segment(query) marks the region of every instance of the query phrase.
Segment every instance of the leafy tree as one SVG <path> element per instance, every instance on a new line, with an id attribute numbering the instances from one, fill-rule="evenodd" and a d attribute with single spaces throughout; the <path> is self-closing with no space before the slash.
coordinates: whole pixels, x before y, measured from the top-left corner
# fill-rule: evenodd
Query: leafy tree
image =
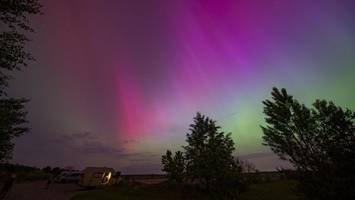
<path id="1" fill-rule="evenodd" d="M 1 26 L 0 39 L 0 161 L 4 161 L 10 158 L 13 147 L 12 139 L 19 136 L 28 130 L 24 125 L 27 112 L 25 111 L 24 106 L 26 100 L 22 98 L 17 99 L 13 98 L 8 98 L 5 90 L 8 86 L 8 81 L 12 78 L 10 74 L 15 70 L 19 70 L 24 66 L 26 66 L 28 61 L 34 60 L 30 53 L 25 50 L 25 44 L 30 40 L 24 33 L 33 32 L 33 30 L 29 25 L 29 16 L 41 13 L 40 12 L 41 6 L 38 0 L 0 0 L 0 22 Z"/>
<path id="2" fill-rule="evenodd" d="M 267 125 L 262 127 L 264 134 L 264 144 L 270 146 L 273 151 L 282 159 L 290 161 L 299 172 L 300 184 L 300 188 L 306 195 L 310 199 L 355 199 L 355 113 L 348 109 L 344 109 L 335 105 L 334 103 L 323 100 L 316 100 L 311 109 L 300 103 L 287 93 L 285 89 L 278 90 L 277 88 L 273 88 L 272 95 L 272 100 L 263 100 L 265 117 Z"/>
<path id="3" fill-rule="evenodd" d="M 233 140 L 231 138 L 231 133 L 227 134 L 219 130 L 220 128 L 215 121 L 198 113 L 197 114 L 194 119 L 194 123 L 190 125 L 190 133 L 188 133 L 186 141 L 189 145 L 184 146 L 186 159 L 187 159 L 187 172 L 188 176 L 202 183 L 203 185 L 208 191 L 221 189 L 220 188 L 222 182 L 227 183 L 226 179 L 234 177 L 234 173 L 237 169 L 235 160 L 232 154 L 235 149 Z"/>
<path id="4" fill-rule="evenodd" d="M 166 154 L 162 156 L 162 161 L 163 167 L 162 171 L 168 172 L 167 173 L 168 177 L 170 181 L 181 183 L 184 179 L 185 171 L 185 159 L 183 153 L 180 151 L 175 152 L 175 154 L 173 158 L 172 156 L 172 152 L 169 150 L 167 150 Z"/>
<path id="5" fill-rule="evenodd" d="M 51 173 L 52 168 L 49 166 L 47 166 L 43 168 L 42 171 L 47 173 Z"/>
<path id="6" fill-rule="evenodd" d="M 12 139 L 19 136 L 28 130 L 28 128 L 22 125 L 26 122 L 25 117 L 27 113 L 24 109 L 24 104 L 27 100 L 23 99 L 5 98 L 1 98 L 0 101 L 0 161 L 5 160 L 11 158 L 11 154 L 14 144 L 12 143 Z"/>
<path id="7" fill-rule="evenodd" d="M 239 167 L 240 165 L 240 171 L 244 172 L 245 173 L 253 173 L 258 172 L 258 171 L 253 163 L 249 162 L 250 161 L 244 160 L 236 159 L 236 161 L 238 164 Z"/>
<path id="8" fill-rule="evenodd" d="M 227 134 L 221 131 L 219 126 L 217 126 L 215 121 L 199 113 L 198 112 L 194 118 L 194 122 L 190 126 L 190 133 L 187 134 L 187 145 L 183 146 L 184 152 L 177 151 L 173 158 L 172 153 L 169 149 L 162 157 L 163 171 L 167 172 L 169 179 L 177 182 L 181 182 L 197 184 L 201 188 L 207 190 L 212 197 L 220 198 L 235 199 L 239 192 L 246 191 L 248 184 L 246 178 L 242 176 L 243 164 L 239 159 L 234 158 L 232 154 L 235 149 L 233 140 L 231 138 L 231 133 Z M 252 165 L 248 163 L 248 167 L 251 169 Z"/>

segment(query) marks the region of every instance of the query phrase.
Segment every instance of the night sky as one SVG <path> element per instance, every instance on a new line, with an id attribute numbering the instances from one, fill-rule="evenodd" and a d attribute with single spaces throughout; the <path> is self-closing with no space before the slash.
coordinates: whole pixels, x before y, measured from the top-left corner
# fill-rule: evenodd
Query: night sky
<path id="1" fill-rule="evenodd" d="M 272 170 L 279 166 L 289 166 L 280 161 L 262 143 L 260 125 L 264 124 L 261 101 L 267 98 L 273 86 L 284 87 L 299 100 L 309 105 L 317 98 L 332 100 L 337 104 L 355 110 L 355 76 L 355 1 L 351 0 L 158 0 L 85 0 L 45 0 L 43 9 L 44 15 L 33 18 L 33 26 L 36 30 L 28 47 L 37 59 L 21 72 L 15 73 L 16 80 L 11 82 L 10 96 L 30 98 L 28 107 L 30 132 L 16 140 L 13 162 L 38 166 L 73 166 L 79 168 L 87 166 L 104 166 L 113 167 L 125 173 L 159 173 L 161 156 L 168 148 L 174 150 L 181 149 L 189 126 L 197 110 L 215 119 L 225 132 L 231 132 L 237 147 L 237 154 L 254 163 L 261 170 Z"/>

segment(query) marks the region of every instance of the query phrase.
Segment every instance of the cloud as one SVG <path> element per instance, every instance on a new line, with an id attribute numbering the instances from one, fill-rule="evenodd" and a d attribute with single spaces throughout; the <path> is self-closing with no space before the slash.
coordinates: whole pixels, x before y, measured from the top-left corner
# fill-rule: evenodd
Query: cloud
<path id="1" fill-rule="evenodd" d="M 113 144 L 98 134 L 95 134 L 91 132 L 86 131 L 82 132 L 69 134 L 62 134 L 58 135 L 51 139 L 51 141 L 56 143 L 56 145 L 59 145 L 71 150 L 71 151 L 81 153 L 87 156 L 101 156 L 113 158 L 118 158 L 125 159 L 129 161 L 148 161 L 153 158 L 159 157 L 160 155 L 155 154 L 148 152 L 133 152 L 125 147 L 127 145 L 135 142 L 135 140 L 126 140 Z"/>
<path id="2" fill-rule="evenodd" d="M 137 162 L 139 163 L 134 163 L 125 167 L 121 169 L 122 171 L 127 173 L 128 174 L 143 174 L 141 173 L 148 174 L 162 174 L 161 168 L 161 164 L 159 163 L 141 163 Z"/>
<path id="3" fill-rule="evenodd" d="M 73 151 L 83 153 L 87 155 L 98 154 L 117 157 L 118 156 L 125 156 L 129 155 L 128 150 L 125 149 L 123 143 L 118 147 L 111 144 L 106 139 L 102 137 L 98 134 L 94 134 L 91 132 L 86 131 L 82 132 L 68 134 L 59 134 L 49 140 L 55 143 L 70 149 Z"/>
<path id="4" fill-rule="evenodd" d="M 105 145 L 103 142 L 95 141 L 88 141 L 84 143 L 83 143 L 79 146 L 73 147 L 80 151 L 86 154 L 102 154 L 114 156 L 118 156 L 125 152 L 126 151 L 122 148 L 116 148 Z"/>
<path id="5" fill-rule="evenodd" d="M 129 159 L 129 161 L 134 162 L 141 162 L 152 163 L 156 163 L 158 160 L 158 163 L 160 163 L 161 155 L 159 154 L 146 153 L 148 152 L 142 154 L 138 154 L 138 155 L 134 157 Z"/>
<path id="6" fill-rule="evenodd" d="M 267 152 L 263 153 L 256 153 L 244 155 L 239 156 L 239 158 L 243 160 L 247 160 L 255 165 L 257 169 L 261 170 L 262 171 L 274 171 L 278 168 L 292 168 L 292 167 L 291 163 L 287 161 L 281 160 L 278 156 L 271 152 Z"/>

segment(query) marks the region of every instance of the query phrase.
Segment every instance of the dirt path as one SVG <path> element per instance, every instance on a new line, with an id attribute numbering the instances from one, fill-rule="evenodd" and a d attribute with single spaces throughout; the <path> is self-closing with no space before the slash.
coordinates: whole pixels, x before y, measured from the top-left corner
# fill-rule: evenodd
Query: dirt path
<path id="1" fill-rule="evenodd" d="M 80 191 L 80 187 L 74 184 L 62 184 L 56 183 L 52 184 L 48 190 L 45 189 L 45 181 L 37 181 L 35 182 L 31 182 L 21 183 L 15 184 L 11 190 L 9 195 L 7 199 L 5 200 L 69 200 L 75 193 Z"/>

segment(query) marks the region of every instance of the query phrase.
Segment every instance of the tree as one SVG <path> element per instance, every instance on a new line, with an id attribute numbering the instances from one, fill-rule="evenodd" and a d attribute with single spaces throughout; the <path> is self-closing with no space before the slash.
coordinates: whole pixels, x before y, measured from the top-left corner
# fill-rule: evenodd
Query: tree
<path id="1" fill-rule="evenodd" d="M 296 100 L 283 89 L 273 88 L 272 95 L 272 100 L 263 100 L 265 117 L 267 125 L 262 127 L 264 144 L 270 146 L 272 150 L 282 159 L 290 161 L 299 172 L 300 188 L 309 199 L 355 199 L 355 113 L 348 109 L 344 109 L 335 105 L 333 102 L 329 102 L 325 100 L 316 100 L 311 109 Z"/>
<path id="2" fill-rule="evenodd" d="M 237 165 L 241 167 L 240 170 L 241 171 L 245 173 L 254 173 L 258 171 L 253 163 L 249 162 L 248 160 L 244 160 L 236 159 L 236 162 L 239 164 Z"/>
<path id="3" fill-rule="evenodd" d="M 0 161 L 9 159 L 11 158 L 11 154 L 13 147 L 12 139 L 19 136 L 29 129 L 23 125 L 26 121 L 25 117 L 27 113 L 24 109 L 24 104 L 27 100 L 23 99 L 5 98 L 1 98 L 0 101 Z"/>
<path id="4" fill-rule="evenodd" d="M 231 137 L 231 133 L 227 134 L 221 131 L 219 126 L 217 126 L 215 121 L 199 113 L 198 112 L 194 118 L 194 122 L 190 126 L 190 133 L 187 133 L 187 145 L 183 147 L 184 151 L 180 151 L 176 152 L 173 158 L 172 153 L 169 149 L 162 158 L 163 171 L 167 172 L 169 179 L 179 183 L 184 182 L 189 184 L 193 183 L 210 193 L 210 195 L 219 198 L 235 199 L 239 192 L 247 190 L 248 183 L 242 175 L 243 166 L 239 159 L 234 158 L 232 154 L 235 149 L 233 141 Z"/>
<path id="5" fill-rule="evenodd" d="M 51 173 L 52 168 L 49 166 L 45 166 L 47 167 L 42 168 L 42 171 L 46 173 Z"/>
<path id="6" fill-rule="evenodd" d="M 162 171 L 165 171 L 167 174 L 170 181 L 179 183 L 183 182 L 185 173 L 185 159 L 183 153 L 180 151 L 175 152 L 175 156 L 173 158 L 172 156 L 172 152 L 169 150 L 167 150 L 166 154 L 162 156 L 162 163 L 163 167 Z"/>
<path id="7" fill-rule="evenodd" d="M 21 98 L 17 99 L 13 98 L 8 98 L 5 90 L 8 86 L 8 81 L 12 78 L 10 74 L 15 70 L 20 70 L 22 67 L 27 65 L 28 61 L 35 60 L 25 49 L 25 44 L 30 40 L 24 33 L 33 32 L 33 30 L 29 25 L 29 16 L 41 13 L 40 12 L 41 6 L 38 0 L 2 0 L 0 3 L 0 22 L 1 26 L 0 39 L 0 146 L 0 162 L 5 161 L 11 158 L 11 154 L 13 147 L 12 139 L 21 135 L 28 130 L 24 125 L 26 122 L 26 115 L 27 113 L 24 108 L 24 105 L 27 100 Z"/>
<path id="8" fill-rule="evenodd" d="M 231 178 L 231 172 L 236 171 L 236 163 L 232 154 L 235 149 L 233 140 L 231 138 L 231 133 L 227 134 L 221 131 L 219 126 L 217 126 L 215 121 L 198 113 L 197 114 L 194 119 L 194 123 L 190 125 L 190 133 L 188 133 L 186 141 L 189 145 L 184 146 L 187 163 L 187 172 L 188 176 L 201 182 L 202 184 L 208 191 L 220 189 L 221 183 L 226 181 L 226 178 Z"/>

